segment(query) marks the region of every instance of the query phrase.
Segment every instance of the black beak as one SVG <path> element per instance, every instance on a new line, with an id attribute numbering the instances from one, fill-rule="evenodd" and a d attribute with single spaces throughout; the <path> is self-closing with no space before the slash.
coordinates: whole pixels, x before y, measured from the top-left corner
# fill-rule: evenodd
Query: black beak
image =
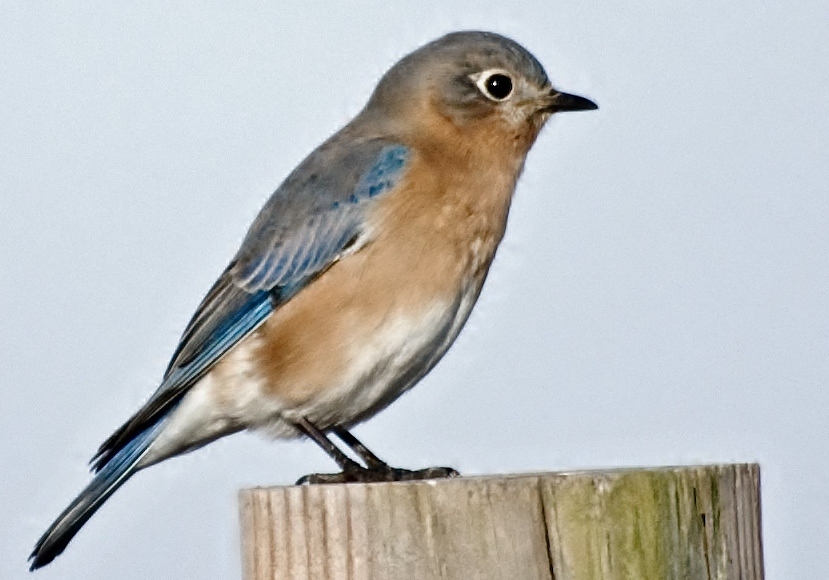
<path id="1" fill-rule="evenodd" d="M 550 103 L 546 109 L 551 112 L 596 110 L 599 106 L 589 99 L 576 95 L 556 91 L 552 90 L 550 94 Z"/>

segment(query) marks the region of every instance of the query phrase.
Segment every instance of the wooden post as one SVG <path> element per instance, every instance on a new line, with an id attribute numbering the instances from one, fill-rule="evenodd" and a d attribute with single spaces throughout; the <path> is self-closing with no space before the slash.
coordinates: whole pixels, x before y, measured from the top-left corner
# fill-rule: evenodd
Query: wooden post
<path id="1" fill-rule="evenodd" d="M 763 578 L 758 465 L 718 465 L 708 466 L 473 477 L 447 480 L 395 483 L 302 486 L 248 489 L 240 492 L 244 580 L 495 580 L 622 580 L 710 579 L 759 580 Z"/>

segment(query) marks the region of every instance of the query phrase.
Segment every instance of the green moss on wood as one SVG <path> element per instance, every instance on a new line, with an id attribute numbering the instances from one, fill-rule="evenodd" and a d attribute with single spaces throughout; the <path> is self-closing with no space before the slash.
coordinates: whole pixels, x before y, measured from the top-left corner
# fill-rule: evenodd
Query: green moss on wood
<path id="1" fill-rule="evenodd" d="M 728 563 L 726 555 L 727 544 L 722 523 L 723 500 L 732 501 L 735 472 L 729 467 L 696 468 L 622 471 L 606 474 L 594 473 L 572 474 L 558 480 L 540 480 L 550 533 L 557 534 L 551 556 L 559 573 L 555 580 L 683 580 L 691 578 L 726 578 Z"/>

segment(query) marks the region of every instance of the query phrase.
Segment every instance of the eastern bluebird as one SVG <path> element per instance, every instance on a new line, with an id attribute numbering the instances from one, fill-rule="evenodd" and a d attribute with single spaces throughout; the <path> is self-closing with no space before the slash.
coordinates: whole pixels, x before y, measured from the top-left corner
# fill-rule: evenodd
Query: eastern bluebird
<path id="1" fill-rule="evenodd" d="M 31 569 L 42 567 L 58 556 L 81 527 L 115 490 L 141 469 L 244 429 L 263 431 L 277 438 L 310 437 L 337 462 L 343 473 L 305 476 L 304 482 L 387 481 L 457 475 L 450 467 L 411 471 L 392 468 L 371 453 L 347 429 L 381 411 L 430 371 L 453 343 L 477 299 L 504 231 L 512 196 L 528 152 L 546 121 L 556 112 L 597 109 L 593 101 L 553 89 L 543 68 L 527 50 L 509 38 L 486 32 L 455 32 L 432 42 L 403 58 L 383 76 L 362 112 L 306 158 L 271 196 L 248 231 L 239 251 L 205 297 L 186 328 L 158 389 L 144 406 L 101 445 L 92 461 L 95 477 L 38 541 L 31 556 Z M 327 437 L 330 432 L 358 455 L 366 466 L 358 465 Z"/>

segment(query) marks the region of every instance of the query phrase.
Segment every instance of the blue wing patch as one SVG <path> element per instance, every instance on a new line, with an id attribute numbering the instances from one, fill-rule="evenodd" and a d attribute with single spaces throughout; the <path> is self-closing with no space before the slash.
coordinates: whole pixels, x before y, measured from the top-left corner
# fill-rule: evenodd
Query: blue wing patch
<path id="1" fill-rule="evenodd" d="M 178 384 L 189 384 L 195 381 L 235 344 L 261 324 L 273 311 L 273 305 L 270 294 L 264 290 L 251 295 L 237 310 L 227 312 L 201 341 L 197 349 L 187 349 L 193 353 L 188 357 L 176 356 L 176 364 L 172 367 L 159 388 L 160 390 Z"/>
<path id="2" fill-rule="evenodd" d="M 307 168 L 308 176 L 294 176 L 302 192 L 295 196 L 285 195 L 293 192 L 277 192 L 252 228 L 239 255 L 234 274 L 241 287 L 249 291 L 254 291 L 276 287 L 298 278 L 304 278 L 328 265 L 360 231 L 367 206 L 374 199 L 393 188 L 404 174 L 410 151 L 402 145 L 373 142 L 357 147 L 341 160 L 331 162 L 323 176 L 311 167 Z M 292 219 L 284 213 L 301 213 L 302 220 Z M 303 181 L 313 181 L 315 185 L 309 188 L 301 187 Z"/>
<path id="3" fill-rule="evenodd" d="M 360 199 L 372 198 L 383 193 L 396 185 L 404 169 L 410 154 L 408 148 L 400 145 L 385 146 L 380 152 L 374 164 L 361 178 L 352 196 L 353 203 L 359 203 Z"/>

